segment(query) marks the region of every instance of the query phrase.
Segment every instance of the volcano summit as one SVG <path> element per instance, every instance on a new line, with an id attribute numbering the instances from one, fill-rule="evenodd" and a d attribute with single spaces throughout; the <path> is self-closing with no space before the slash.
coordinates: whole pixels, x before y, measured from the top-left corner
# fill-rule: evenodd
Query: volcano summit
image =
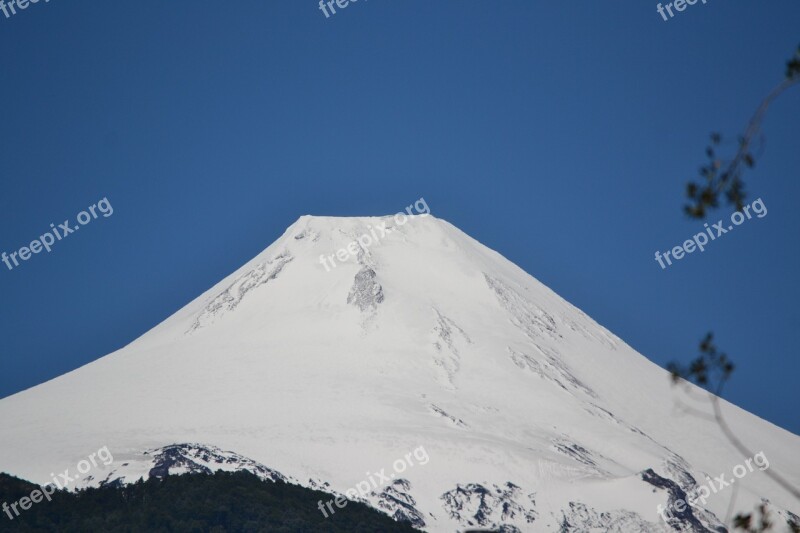
<path id="1" fill-rule="evenodd" d="M 737 509 L 749 509 L 766 498 L 778 523 L 797 518 L 798 503 L 756 467 L 740 478 L 730 474 L 747 459 L 734 451 L 715 423 L 679 411 L 669 374 L 512 263 L 444 221 L 431 215 L 413 216 L 401 226 L 391 217 L 340 218 L 303 216 L 263 252 L 130 345 L 63 376 L 0 401 L 0 470 L 40 483 L 101 446 L 108 446 L 116 460 L 79 479 L 76 486 L 132 482 L 140 478 L 196 471 L 247 470 L 266 480 L 279 479 L 357 499 L 426 531 L 443 532 L 479 527 L 516 531 L 720 531 L 734 487 L 727 487 L 680 511 L 675 503 L 722 473 L 735 484 Z M 721 406 L 730 427 L 794 484 L 800 483 L 800 438 L 722 400 Z M 326 269 L 318 259 L 352 243 L 384 223 L 388 231 L 376 246 L 360 246 L 335 268 Z M 401 468 L 394 466 L 422 447 L 428 460 Z M 380 473 L 382 481 L 357 494 L 349 490 Z M 708 405 L 688 398 L 697 410 Z"/>

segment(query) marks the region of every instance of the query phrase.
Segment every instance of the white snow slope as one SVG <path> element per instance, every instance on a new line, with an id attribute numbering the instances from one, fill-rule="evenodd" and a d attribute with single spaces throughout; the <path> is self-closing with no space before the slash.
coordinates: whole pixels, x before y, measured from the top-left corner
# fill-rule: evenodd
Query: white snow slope
<path id="1" fill-rule="evenodd" d="M 703 507 L 676 517 L 670 528 L 697 531 L 720 530 L 732 495 L 737 511 L 749 511 L 765 497 L 780 523 L 800 512 L 800 503 L 757 468 L 736 480 L 731 471 L 746 460 L 731 447 L 716 424 L 680 410 L 677 400 L 710 411 L 698 388 L 692 397 L 671 386 L 669 375 L 518 267 L 441 219 L 421 214 L 400 225 L 393 217 L 341 218 L 303 216 L 262 253 L 132 344 L 63 376 L 0 401 L 0 470 L 42 484 L 67 468 L 75 475 L 77 462 L 106 445 L 114 456 L 112 465 L 94 467 L 74 486 L 133 481 L 139 477 L 208 468 L 247 469 L 271 479 L 283 477 L 337 494 L 373 480 L 363 501 L 429 531 L 449 532 L 477 527 L 519 531 L 668 531 L 655 508 L 722 474 L 736 482 L 711 495 Z M 723 411 L 731 427 L 755 453 L 762 451 L 770 467 L 800 485 L 800 438 L 723 401 Z M 384 223 L 391 230 L 384 238 L 327 271 L 318 258 L 332 253 Z"/>

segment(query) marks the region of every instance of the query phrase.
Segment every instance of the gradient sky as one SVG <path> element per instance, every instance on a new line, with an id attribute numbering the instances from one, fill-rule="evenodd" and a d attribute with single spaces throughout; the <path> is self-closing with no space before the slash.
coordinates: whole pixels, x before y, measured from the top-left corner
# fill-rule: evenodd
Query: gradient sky
<path id="1" fill-rule="evenodd" d="M 11 271 L 0 263 L 0 398 L 81 366 L 129 343 L 261 251 L 302 214 L 353 216 L 391 214 L 423 196 L 434 213 L 509 258 L 658 364 L 692 359 L 701 336 L 710 329 L 738 367 L 725 396 L 740 406 L 800 434 L 797 393 L 800 254 L 798 240 L 800 86 L 776 101 L 764 122 L 765 151 L 746 180 L 750 200 L 761 197 L 769 215 L 751 221 L 664 271 L 654 261 L 654 251 L 671 249 L 703 228 L 682 214 L 684 182 L 696 175 L 710 131 L 738 135 L 761 100 L 782 78 L 786 61 L 800 42 L 800 3 L 795 0 L 708 0 L 664 23 L 653 1 L 597 2 L 362 0 L 326 19 L 313 0 L 81 2 L 54 0 L 35 4 L 7 19 L 0 13 L 0 178 L 0 251 L 11 252 L 106 196 L 114 208 L 113 216 L 100 219 Z M 732 212 L 725 206 L 711 216 L 712 222 Z"/>

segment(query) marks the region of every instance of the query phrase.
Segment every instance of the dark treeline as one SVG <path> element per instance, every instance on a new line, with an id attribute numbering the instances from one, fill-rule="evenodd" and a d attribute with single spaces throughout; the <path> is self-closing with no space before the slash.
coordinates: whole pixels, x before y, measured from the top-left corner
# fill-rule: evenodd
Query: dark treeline
<path id="1" fill-rule="evenodd" d="M 76 493 L 56 491 L 50 501 L 44 500 L 33 505 L 11 521 L 4 511 L 0 516 L 0 531 L 41 532 L 254 532 L 416 532 L 411 526 L 395 522 L 387 516 L 363 504 L 351 502 L 326 519 L 318 509 L 318 501 L 328 502 L 332 495 L 281 482 L 264 482 L 248 472 L 231 473 L 218 472 L 212 475 L 192 474 L 155 478 L 120 487 L 109 486 L 83 490 Z M 0 506 L 4 502 L 10 505 L 29 495 L 39 487 L 26 481 L 0 473 Z"/>

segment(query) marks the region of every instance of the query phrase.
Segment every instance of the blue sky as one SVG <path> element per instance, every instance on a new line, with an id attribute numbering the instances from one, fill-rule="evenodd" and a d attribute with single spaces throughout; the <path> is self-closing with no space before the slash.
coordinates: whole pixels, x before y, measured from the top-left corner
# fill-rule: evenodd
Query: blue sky
<path id="1" fill-rule="evenodd" d="M 746 180 L 750 201 L 761 196 L 769 215 L 751 221 L 663 271 L 654 260 L 654 251 L 671 249 L 704 228 L 681 214 L 684 184 L 703 162 L 709 132 L 739 133 L 760 101 L 782 77 L 786 61 L 800 42 L 800 2 L 785 0 L 758 3 L 736 0 L 699 2 L 665 23 L 656 11 L 656 2 L 496 2 L 360 0 L 326 19 L 314 1 L 72 2 L 56 0 L 35 4 L 7 19 L 0 12 L 0 177 L 0 251 L 11 252 L 106 196 L 115 211 L 10 271 L 0 263 L 0 398 L 86 364 L 132 341 L 266 247 L 302 214 L 355 216 L 394 213 L 423 195 L 433 212 L 509 258 L 659 364 L 693 358 L 699 340 L 709 329 L 738 366 L 726 397 L 794 433 L 800 433 L 797 396 L 800 255 L 795 201 L 800 195 L 798 133 L 800 86 L 777 100 L 764 123 L 765 151 Z M 730 214 L 726 206 L 711 216 L 713 222 Z"/>

